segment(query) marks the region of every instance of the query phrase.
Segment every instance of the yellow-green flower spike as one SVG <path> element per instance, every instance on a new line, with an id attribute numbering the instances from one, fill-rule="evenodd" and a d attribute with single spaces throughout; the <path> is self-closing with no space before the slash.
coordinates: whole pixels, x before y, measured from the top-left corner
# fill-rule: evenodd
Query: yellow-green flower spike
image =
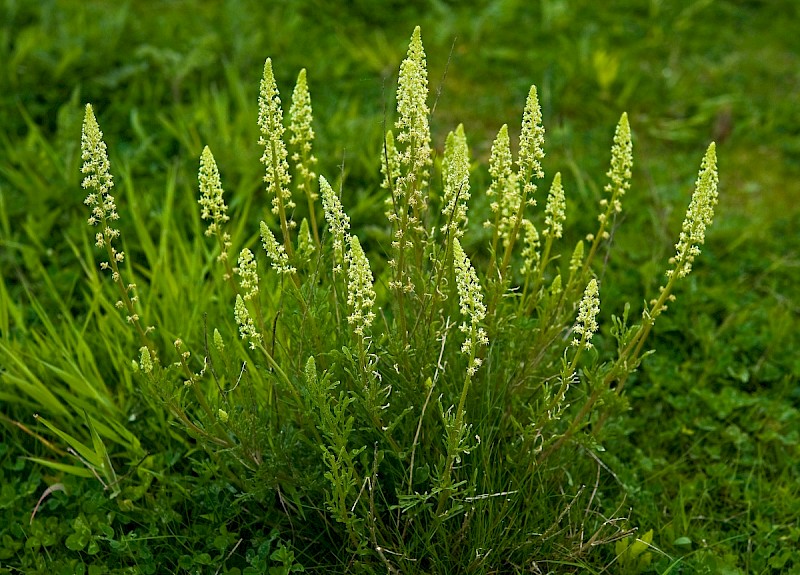
<path id="1" fill-rule="evenodd" d="M 350 250 L 348 257 L 349 263 L 347 270 L 348 282 L 348 289 L 347 302 L 350 313 L 347 319 L 356 334 L 363 337 L 370 327 L 375 317 L 373 310 L 376 295 L 373 286 L 373 277 L 369 262 L 356 235 L 352 235 L 349 240 Z"/>
<path id="2" fill-rule="evenodd" d="M 335 252 L 339 253 L 343 253 L 345 243 L 349 241 L 348 239 L 350 226 L 350 220 L 348 215 L 344 211 L 338 196 L 323 175 L 319 178 L 324 214 L 330 232 L 333 239 L 333 247 Z"/>
<path id="3" fill-rule="evenodd" d="M 272 267 L 276 270 L 278 274 L 289 274 L 293 273 L 297 270 L 289 264 L 289 260 L 284 247 L 278 243 L 273 234 L 265 222 L 260 221 L 260 232 L 263 248 L 272 262 Z"/>
<path id="4" fill-rule="evenodd" d="M 218 232 L 221 225 L 230 219 L 226 212 L 228 208 L 223 199 L 223 190 L 217 165 L 213 155 L 208 146 L 205 146 L 201 154 L 198 176 L 200 195 L 198 202 L 201 207 L 201 219 L 210 221 L 205 232 L 205 236 L 211 236 Z"/>
<path id="5" fill-rule="evenodd" d="M 213 341 L 215 346 L 217 350 L 220 354 L 224 354 L 225 350 L 225 345 L 222 337 L 218 329 L 215 327 L 213 334 Z"/>
<path id="6" fill-rule="evenodd" d="M 524 275 L 532 273 L 538 269 L 541 257 L 540 250 L 540 237 L 533 223 L 527 219 L 523 219 L 521 225 L 523 231 L 524 245 L 522 252 L 522 257 L 523 263 L 520 271 Z"/>
<path id="7" fill-rule="evenodd" d="M 241 295 L 237 294 L 235 303 L 234 314 L 235 320 L 239 328 L 241 338 L 248 341 L 251 349 L 255 349 L 260 344 L 262 337 L 258 331 L 243 299 Z"/>
<path id="8" fill-rule="evenodd" d="M 627 113 L 623 113 L 616 128 L 612 146 L 610 167 L 606 175 L 610 180 L 603 190 L 610 194 L 610 200 L 603 200 L 600 206 L 610 208 L 598 217 L 602 224 L 610 214 L 622 212 L 621 199 L 630 187 L 630 180 L 632 176 L 632 169 L 633 161 L 631 132 L 628 120 Z M 610 205 L 605 204 L 610 201 Z"/>
<path id="9" fill-rule="evenodd" d="M 299 74 L 292 97 L 292 103 L 290 109 L 290 124 L 289 129 L 291 133 L 289 144 L 295 147 L 295 152 L 292 157 L 297 173 L 305 180 L 316 180 L 316 174 L 310 169 L 318 161 L 312 154 L 312 143 L 315 137 L 312 125 L 312 112 L 311 101 L 306 78 L 306 69 L 302 69 Z"/>
<path id="10" fill-rule="evenodd" d="M 569 268 L 572 275 L 583 265 L 584 251 L 584 244 L 582 240 L 579 240 L 576 245 L 570 259 Z"/>
<path id="11" fill-rule="evenodd" d="M 267 167 L 264 179 L 267 185 L 267 191 L 272 194 L 273 213 L 281 217 L 283 228 L 285 221 L 285 212 L 295 207 L 288 186 L 291 180 L 287 159 L 287 152 L 283 137 L 284 132 L 283 119 L 280 96 L 278 91 L 273 72 L 271 59 L 268 58 L 265 63 L 263 76 L 260 87 L 258 123 L 260 130 L 259 144 L 265 147 L 260 161 Z M 286 226 L 291 227 L 294 222 L 286 222 Z"/>
<path id="12" fill-rule="evenodd" d="M 313 236 L 312 237 L 307 218 L 302 219 L 300 226 L 297 243 L 297 254 L 301 260 L 308 263 L 311 259 L 316 249 Z"/>
<path id="13" fill-rule="evenodd" d="M 420 28 L 416 26 L 411 39 L 406 60 L 402 62 L 398 78 L 397 99 L 398 118 L 395 124 L 397 130 L 396 141 L 398 145 L 398 158 L 402 173 L 395 185 L 396 193 L 407 195 L 406 200 L 409 206 L 421 209 L 425 201 L 421 190 L 427 186 L 428 168 L 432 162 L 430 145 L 429 110 L 426 102 L 428 94 L 428 83 L 425 53 L 421 41 Z"/>
<path id="14" fill-rule="evenodd" d="M 151 373 L 153 370 L 153 363 L 151 355 L 149 350 L 147 346 L 142 346 L 140 349 L 140 360 L 139 365 L 142 371 L 147 374 Z"/>
<path id="15" fill-rule="evenodd" d="M 576 336 L 572 341 L 572 346 L 584 346 L 587 350 L 592 348 L 591 340 L 598 328 L 596 318 L 600 308 L 599 291 L 597 280 L 594 277 L 588 284 L 586 288 L 582 299 L 579 305 L 579 311 L 573 331 Z"/>
<path id="16" fill-rule="evenodd" d="M 562 238 L 563 226 L 566 216 L 566 203 L 565 196 L 561 181 L 561 175 L 559 171 L 554 177 L 548 197 L 545 209 L 545 226 L 543 234 L 553 238 Z"/>
<path id="17" fill-rule="evenodd" d="M 495 232 L 503 241 L 504 246 L 508 244 L 515 225 L 515 219 L 521 204 L 521 196 L 518 184 L 517 174 L 513 170 L 513 162 L 507 125 L 505 123 L 499 131 L 492 145 L 489 166 L 489 172 L 492 178 L 487 194 L 492 200 L 490 207 L 495 216 L 494 224 L 497 228 Z M 485 226 L 492 226 L 491 222 L 485 222 Z"/>
<path id="18" fill-rule="evenodd" d="M 545 176 L 540 162 L 545 157 L 544 144 L 545 131 L 543 125 L 542 114 L 536 87 L 532 85 L 529 91 L 524 111 L 520 138 L 518 158 L 519 176 L 523 186 L 523 195 L 533 206 L 534 202 L 532 196 L 538 187 L 531 180 L 531 178 L 541 179 Z"/>
<path id="19" fill-rule="evenodd" d="M 90 191 L 83 202 L 92 209 L 91 215 L 88 219 L 88 223 L 93 226 L 100 225 L 101 231 L 96 233 L 95 239 L 97 247 L 103 247 L 118 237 L 120 232 L 111 223 L 120 218 L 116 210 L 115 199 L 110 193 L 113 187 L 113 177 L 110 172 L 110 164 L 107 154 L 107 148 L 91 105 L 87 104 L 85 110 L 85 116 L 82 129 L 81 144 L 81 156 L 83 163 L 81 171 L 84 175 L 82 187 Z"/>
<path id="20" fill-rule="evenodd" d="M 481 364 L 481 360 L 475 356 L 479 345 L 488 345 L 488 340 L 485 330 L 482 325 L 486 312 L 482 291 L 475 271 L 469 259 L 465 253 L 458 239 L 454 237 L 453 246 L 455 276 L 461 314 L 463 319 L 460 329 L 466 336 L 461 348 L 461 352 L 473 359 L 467 370 L 468 376 L 473 376 Z"/>
<path id="21" fill-rule="evenodd" d="M 241 250 L 238 260 L 238 264 L 234 271 L 240 278 L 239 282 L 243 293 L 243 297 L 245 301 L 249 300 L 255 297 L 259 291 L 257 266 L 254 254 L 247 248 Z"/>
<path id="22" fill-rule="evenodd" d="M 450 133 L 447 138 L 442 166 L 444 177 L 444 184 L 442 218 L 444 224 L 441 228 L 442 233 L 448 233 L 454 237 L 462 237 L 467 220 L 467 202 L 470 197 L 469 170 L 469 151 L 463 125 L 459 124 L 455 132 Z"/>
<path id="23" fill-rule="evenodd" d="M 718 180 L 716 152 L 715 143 L 711 142 L 703 159 L 692 197 L 683 222 L 682 229 L 676 248 L 676 256 L 670 259 L 670 263 L 676 264 L 676 268 L 667 272 L 668 277 L 675 273 L 680 278 L 687 276 L 691 270 L 695 257 L 700 254 L 700 246 L 704 243 L 706 228 L 713 222 L 714 208 L 718 200 Z"/>

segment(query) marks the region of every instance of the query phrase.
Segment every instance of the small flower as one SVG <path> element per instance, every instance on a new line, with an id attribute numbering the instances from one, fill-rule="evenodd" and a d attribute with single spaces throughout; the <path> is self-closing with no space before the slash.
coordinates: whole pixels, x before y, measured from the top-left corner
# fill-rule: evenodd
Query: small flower
<path id="1" fill-rule="evenodd" d="M 464 234 L 463 229 L 467 222 L 467 202 L 470 198 L 469 183 L 469 152 L 463 124 L 459 124 L 455 132 L 450 133 L 447 138 L 442 166 L 444 177 L 444 185 L 442 217 L 445 224 L 441 229 L 442 233 L 448 233 L 456 237 L 460 237 Z"/>
<path id="2" fill-rule="evenodd" d="M 287 150 L 283 140 L 284 128 L 280 97 L 274 77 L 271 59 L 268 58 L 265 63 L 263 76 L 260 87 L 258 124 L 261 132 L 259 144 L 264 146 L 264 152 L 260 160 L 266 166 L 266 173 L 264 179 L 267 185 L 267 191 L 273 194 L 273 213 L 278 214 L 283 210 L 289 210 L 295 207 L 288 186 L 291 180 L 287 159 Z"/>
<path id="3" fill-rule="evenodd" d="M 324 214 L 326 220 L 333 239 L 333 247 L 335 252 L 342 253 L 344 248 L 344 244 L 349 241 L 350 218 L 344 211 L 340 200 L 324 176 L 320 176 L 319 180 L 323 206 Z"/>
<path id="4" fill-rule="evenodd" d="M 225 423 L 228 421 L 229 417 L 227 412 L 222 409 L 218 409 L 218 417 L 220 421 L 220 422 Z"/>
<path id="5" fill-rule="evenodd" d="M 241 295 L 237 294 L 236 297 L 234 312 L 235 321 L 239 327 L 239 331 L 242 339 L 248 340 L 251 349 L 255 350 L 257 346 L 261 342 L 262 338 L 261 334 L 257 331 L 256 327 Z"/>
<path id="6" fill-rule="evenodd" d="M 459 297 L 460 312 L 464 319 L 459 329 L 467 336 L 461 348 L 462 353 L 466 354 L 472 358 L 472 363 L 468 367 L 467 372 L 470 377 L 474 375 L 481 364 L 481 360 L 475 357 L 478 345 L 488 345 L 488 339 L 485 331 L 481 324 L 485 318 L 486 308 L 483 302 L 483 294 L 476 274 L 458 239 L 454 237 L 453 246 L 456 286 Z"/>
<path id="7" fill-rule="evenodd" d="M 318 160 L 311 154 L 313 141 L 315 136 L 312 126 L 312 112 L 310 95 L 308 90 L 306 69 L 302 69 L 299 73 L 292 97 L 292 103 L 290 109 L 290 124 L 289 129 L 291 133 L 289 144 L 293 146 L 296 151 L 292 156 L 296 171 L 304 181 L 311 181 L 316 179 L 316 174 L 310 169 Z"/>
<path id="8" fill-rule="evenodd" d="M 565 214 L 566 204 L 564 192 L 561 182 L 561 175 L 559 171 L 555 176 L 549 193 L 545 210 L 545 228 L 542 234 L 554 238 L 561 238 L 563 231 L 563 223 L 565 220 Z"/>
<path id="9" fill-rule="evenodd" d="M 523 185 L 523 197 L 530 198 L 538 187 L 529 180 L 533 177 L 540 179 L 544 177 L 541 162 L 545 155 L 543 148 L 545 132 L 542 122 L 542 113 L 538 98 L 536 87 L 532 85 L 529 91 L 524 111 L 520 138 L 518 158 L 519 178 Z"/>
<path id="10" fill-rule="evenodd" d="M 244 248 L 240 253 L 238 260 L 238 266 L 233 270 L 240 278 L 240 285 L 244 294 L 243 298 L 246 301 L 255 297 L 259 291 L 257 266 L 254 254 L 248 248 Z"/>
<path id="11" fill-rule="evenodd" d="M 354 332 L 360 336 L 364 336 L 365 331 L 369 329 L 375 316 L 372 310 L 376 296 L 373 286 L 373 277 L 369 262 L 364 253 L 357 236 L 350 235 L 350 251 L 348 255 L 348 265 L 347 269 L 348 281 L 348 288 L 347 303 L 352 313 L 348 316 L 348 323 L 354 327 Z"/>
<path id="12" fill-rule="evenodd" d="M 271 231 L 264 221 L 260 221 L 260 229 L 263 247 L 269 257 L 272 261 L 272 267 L 280 274 L 288 274 L 293 273 L 297 270 L 289 265 L 289 261 L 284 246 L 279 244 Z"/>
<path id="13" fill-rule="evenodd" d="M 670 263 L 677 264 L 675 269 L 667 272 L 669 278 L 675 272 L 680 279 L 687 276 L 691 270 L 695 257 L 700 254 L 700 245 L 704 244 L 706 228 L 713 222 L 714 208 L 718 200 L 718 179 L 715 143 L 711 142 L 703 159 L 692 197 L 684 219 L 678 242 L 675 246 L 677 255 L 670 259 Z"/>
<path id="14" fill-rule="evenodd" d="M 579 312 L 573 330 L 575 334 L 582 337 L 573 339 L 572 344 L 574 346 L 584 345 L 587 350 L 592 348 L 591 340 L 593 336 L 597 331 L 598 327 L 596 320 L 600 305 L 599 294 L 599 290 L 597 280 L 593 278 L 586 287 L 583 297 L 579 305 Z"/>

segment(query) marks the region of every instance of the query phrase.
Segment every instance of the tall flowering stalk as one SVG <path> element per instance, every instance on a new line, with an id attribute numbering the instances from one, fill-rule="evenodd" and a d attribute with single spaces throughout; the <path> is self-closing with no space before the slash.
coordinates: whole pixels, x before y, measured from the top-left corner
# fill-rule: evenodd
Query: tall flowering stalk
<path id="1" fill-rule="evenodd" d="M 518 195 L 514 194 L 507 201 L 512 201 L 505 208 L 506 213 L 513 214 L 512 219 L 513 224 L 507 233 L 507 237 L 504 241 L 505 249 L 503 258 L 498 270 L 498 277 L 503 278 L 507 270 L 519 230 L 522 224 L 525 206 L 534 206 L 536 202 L 533 196 L 537 189 L 534 179 L 542 179 L 544 175 L 541 162 L 545 155 L 543 147 L 545 132 L 542 122 L 542 114 L 536 87 L 532 85 L 526 101 L 521 129 L 517 163 L 518 169 L 516 176 L 517 185 L 521 187 L 521 191 Z"/>
<path id="2" fill-rule="evenodd" d="M 632 350 L 629 361 L 634 361 L 638 358 L 645 340 L 658 316 L 667 309 L 667 302 L 676 299 L 672 293 L 675 283 L 689 274 L 696 256 L 700 254 L 700 247 L 705 241 L 705 230 L 713 222 L 714 208 L 718 201 L 718 180 L 716 148 L 712 141 L 705 153 L 695 185 L 695 189 L 685 215 L 679 239 L 675 246 L 677 254 L 668 261 L 674 267 L 666 271 L 667 281 L 666 285 L 660 287 L 659 297 L 651 301 L 649 307 L 644 310 L 642 326 L 620 357 L 628 360 L 628 353 Z"/>
<path id="3" fill-rule="evenodd" d="M 293 148 L 291 159 L 294 164 L 298 189 L 302 190 L 307 200 L 310 220 L 316 246 L 321 245 L 317 226 L 315 202 L 318 196 L 313 187 L 317 177 L 312 167 L 317 163 L 317 159 L 312 152 L 312 145 L 315 135 L 311 124 L 313 119 L 310 94 L 308 89 L 306 69 L 302 69 L 299 73 L 292 96 L 292 102 L 289 113 L 290 117 L 289 129 L 291 133 L 289 143 Z"/>
<path id="4" fill-rule="evenodd" d="M 99 248 L 105 249 L 107 260 L 100 263 L 101 270 L 109 271 L 121 297 L 115 304 L 118 309 L 125 309 L 128 323 L 132 324 L 143 347 L 147 348 L 151 363 L 157 360 L 156 350 L 147 337 L 147 332 L 154 328 L 143 328 L 136 307 L 138 297 L 135 283 L 124 284 L 119 266 L 125 259 L 125 254 L 114 245 L 120 234 L 119 229 L 115 227 L 115 223 L 119 218 L 114 197 L 111 193 L 114 184 L 107 153 L 107 148 L 91 105 L 86 105 L 81 138 L 81 157 L 83 161 L 81 172 L 85 175 L 81 186 L 90 192 L 83 202 L 92 209 L 88 224 L 99 228 L 95 235 L 95 245 Z"/>
<path id="5" fill-rule="evenodd" d="M 287 211 L 292 210 L 295 206 L 288 186 L 291 180 L 287 158 L 287 151 L 283 138 L 284 130 L 281 102 L 273 72 L 271 59 L 268 58 L 265 63 L 263 76 L 260 87 L 258 123 L 260 130 L 259 144 L 265 147 L 260 161 L 265 165 L 266 171 L 264 178 L 268 191 L 272 196 L 272 212 L 278 216 L 283 236 L 283 244 L 289 257 L 293 257 L 293 249 L 289 233 L 290 228 L 294 226 L 294 222 L 288 218 Z"/>
<path id="6" fill-rule="evenodd" d="M 457 238 L 453 238 L 453 250 L 456 285 L 459 298 L 459 306 L 462 317 L 462 322 L 458 329 L 466 336 L 460 351 L 468 357 L 466 374 L 453 424 L 447 427 L 447 456 L 441 485 L 442 489 L 438 504 L 437 515 L 442 512 L 451 486 L 451 474 L 453 465 L 460 450 L 460 445 L 466 434 L 465 413 L 466 401 L 472 379 L 482 364 L 482 360 L 478 356 L 479 347 L 488 345 L 489 341 L 483 325 L 486 315 L 486 307 L 483 302 L 483 294 L 475 270 Z"/>
<path id="7" fill-rule="evenodd" d="M 388 163 L 385 173 L 391 175 L 397 174 L 392 187 L 392 208 L 388 214 L 392 227 L 392 246 L 395 256 L 388 262 L 394 272 L 389 286 L 397 293 L 401 322 L 406 322 L 403 304 L 404 294 L 414 291 L 414 285 L 408 273 L 410 247 L 415 247 L 415 262 L 421 264 L 421 251 L 422 217 L 428 204 L 424 191 L 428 184 L 429 168 L 432 163 L 430 142 L 429 109 L 427 105 L 428 85 L 426 57 L 421 40 L 420 28 L 416 27 L 412 35 L 406 57 L 400 67 L 397 91 L 397 104 L 398 118 L 395 124 L 397 132 L 395 138 L 396 149 L 392 156 L 386 158 Z"/>
<path id="8" fill-rule="evenodd" d="M 623 113 L 615 130 L 611 154 L 611 165 L 606 175 L 610 180 L 603 189 L 610 196 L 599 201 L 602 212 L 598 216 L 599 226 L 597 232 L 588 236 L 587 240 L 592 242 L 589 252 L 583 266 L 583 275 L 587 272 L 593 260 L 601 242 L 610 239 L 609 229 L 612 218 L 622 210 L 621 199 L 630 187 L 630 181 L 632 174 L 633 161 L 631 132 L 628 120 L 627 113 Z"/>

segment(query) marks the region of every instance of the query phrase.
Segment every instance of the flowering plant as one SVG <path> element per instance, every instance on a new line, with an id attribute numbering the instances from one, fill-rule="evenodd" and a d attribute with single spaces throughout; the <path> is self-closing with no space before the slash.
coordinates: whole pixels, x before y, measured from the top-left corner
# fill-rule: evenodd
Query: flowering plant
<path id="1" fill-rule="evenodd" d="M 214 351 L 206 343 L 202 361 L 192 360 L 191 341 L 175 341 L 176 362 L 164 363 L 156 328 L 144 328 L 135 283 L 125 283 L 117 220 L 110 165 L 92 107 L 87 104 L 82 141 L 89 224 L 100 227 L 96 238 L 128 319 L 140 340 L 137 365 L 143 385 L 229 471 L 238 490 L 257 494 L 266 506 L 280 504 L 300 541 L 325 526 L 327 536 L 342 543 L 342 557 L 366 571 L 424 572 L 434 556 L 447 556 L 450 570 L 531 567 L 534 557 L 557 556 L 551 537 L 573 513 L 570 501 L 543 498 L 544 486 L 562 486 L 574 450 L 597 441 L 607 418 L 621 410 L 624 384 L 644 356 L 647 335 L 700 252 L 718 194 L 714 143 L 707 150 L 666 282 L 635 326 L 615 317 L 608 332 L 619 341 L 615 358 L 594 338 L 602 333 L 601 287 L 593 267 L 632 180 L 632 136 L 626 113 L 616 128 L 598 228 L 566 253 L 563 241 L 569 184 L 556 172 L 543 210 L 535 211 L 538 182 L 544 180 L 545 130 L 536 87 L 530 88 L 522 117 L 516 160 L 506 124 L 501 127 L 490 152 L 488 189 L 479 191 L 470 181 L 469 149 L 463 124 L 448 135 L 438 165 L 431 144 L 426 55 L 417 27 L 399 71 L 395 132 L 387 131 L 380 161 L 386 193 L 388 253 L 383 254 L 371 239 L 351 229 L 343 197 L 315 167 L 313 119 L 306 70 L 300 71 L 291 104 L 288 139 L 271 59 L 265 63 L 258 102 L 264 183 L 272 208 L 258 227 L 264 254 L 228 228 L 236 213 L 225 204 L 219 170 L 208 146 L 201 153 L 199 175 L 201 217 L 209 223 L 205 234 L 215 239 L 210 267 L 218 266 L 228 296 L 208 304 L 224 306 L 226 319 L 213 326 Z M 488 246 L 475 243 L 469 230 L 470 199 L 484 192 L 491 202 L 485 225 L 492 232 Z M 615 520 L 597 520 L 592 530 L 575 534 L 581 550 L 625 536 Z M 501 512 L 527 535 L 512 546 L 503 529 L 482 522 L 484 511 Z M 534 514 L 530 502 L 561 507 L 559 512 Z M 229 262 L 234 245 L 240 250 L 236 267 Z M 222 333 L 236 334 L 239 340 L 225 343 Z"/>

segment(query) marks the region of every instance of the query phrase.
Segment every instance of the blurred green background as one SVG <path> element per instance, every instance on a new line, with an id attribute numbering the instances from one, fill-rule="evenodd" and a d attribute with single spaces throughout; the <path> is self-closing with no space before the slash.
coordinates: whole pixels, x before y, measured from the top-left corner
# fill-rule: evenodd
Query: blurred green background
<path id="1" fill-rule="evenodd" d="M 716 220 L 695 270 L 668 314 L 656 327 L 652 346 L 658 350 L 630 385 L 631 416 L 617 423 L 603 456 L 633 510 L 632 523 L 657 531 L 653 542 L 672 556 L 686 555 L 687 573 L 800 573 L 800 468 L 800 353 L 800 270 L 800 3 L 793 0 L 561 0 L 399 1 L 143 1 L 129 2 L 1 0 L 0 7 L 0 268 L 14 318 L 0 318 L 4 338 L 25 340 L 23 326 L 37 321 L 23 294 L 27 288 L 47 305 L 50 281 L 68 293 L 83 276 L 69 242 L 80 245 L 87 234 L 79 168 L 80 127 L 85 102 L 92 102 L 106 138 L 117 183 L 131 179 L 153 230 L 158 230 L 167 179 L 173 177 L 188 233 L 194 232 L 197 160 L 204 144 L 213 148 L 233 211 L 249 195 L 263 198 L 256 119 L 257 90 L 265 57 L 272 57 L 286 109 L 297 72 L 307 67 L 314 112 L 319 172 L 333 179 L 343 175 L 344 202 L 357 229 L 366 227 L 376 255 L 381 256 L 382 196 L 378 188 L 383 127 L 392 125 L 396 74 L 414 25 L 420 25 L 428 58 L 434 144 L 440 152 L 447 132 L 463 122 L 475 161 L 475 190 L 481 189 L 491 142 L 503 122 L 517 135 L 529 84 L 538 85 L 547 130 L 545 172 L 562 171 L 568 201 L 567 246 L 591 230 L 607 169 L 612 132 L 621 112 L 627 110 L 634 135 L 634 176 L 604 275 L 603 314 L 606 323 L 629 300 L 637 314 L 643 300 L 655 294 L 678 234 L 703 152 L 711 139 L 718 143 L 720 198 Z M 1 454 L 9 466 L 15 449 Z"/>

